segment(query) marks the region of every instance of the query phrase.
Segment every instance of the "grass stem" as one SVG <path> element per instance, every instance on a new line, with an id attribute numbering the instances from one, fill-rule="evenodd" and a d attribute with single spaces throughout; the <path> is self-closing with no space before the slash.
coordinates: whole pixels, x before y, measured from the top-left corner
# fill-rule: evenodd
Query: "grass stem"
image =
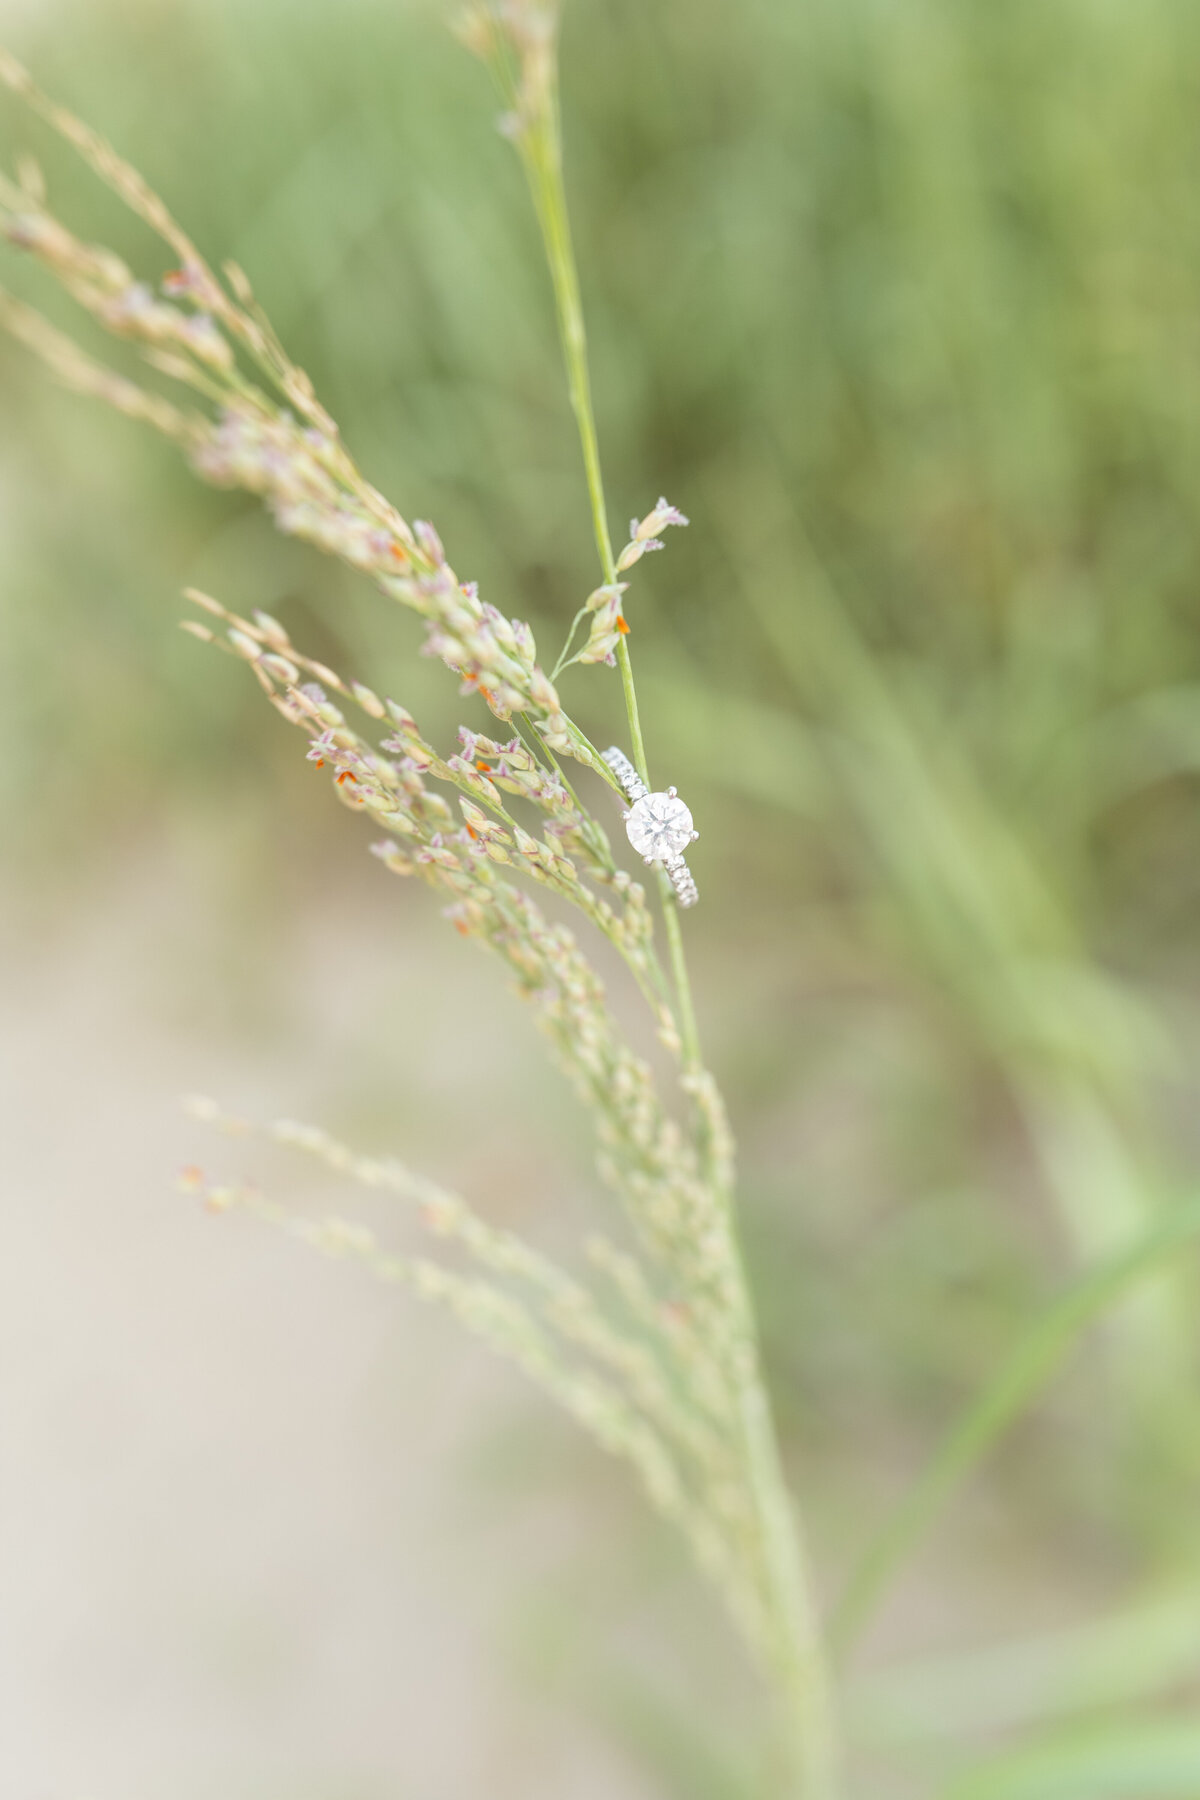
<path id="1" fill-rule="evenodd" d="M 772 1621 L 772 1670 L 783 1707 L 790 1791 L 799 1800 L 832 1800 L 836 1790 L 835 1730 L 822 1636 L 807 1577 L 800 1536 L 783 1473 L 774 1421 L 762 1374 L 758 1332 L 749 1285 L 732 1215 L 729 1234 L 741 1328 L 748 1351 L 738 1383 L 738 1410 L 748 1488 L 753 1499 Z M 588 366 L 586 332 L 566 202 L 556 71 L 551 71 L 538 123 L 520 143 L 550 268 L 571 404 L 579 433 L 596 545 L 605 584 L 616 583 L 617 572 L 610 534 Z M 700 1072 L 703 1062 L 677 904 L 665 877 L 660 874 L 666 936 L 677 995 L 685 1064 L 690 1073 Z M 647 786 L 651 784 L 628 640 L 623 634 L 616 647 L 634 763 Z M 732 1195 L 721 1196 L 732 1210 Z"/>

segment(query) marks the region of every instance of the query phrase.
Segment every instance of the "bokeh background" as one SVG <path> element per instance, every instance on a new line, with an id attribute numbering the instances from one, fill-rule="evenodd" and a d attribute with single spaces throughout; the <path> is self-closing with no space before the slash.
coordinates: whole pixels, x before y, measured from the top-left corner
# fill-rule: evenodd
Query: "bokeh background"
<path id="1" fill-rule="evenodd" d="M 629 609 L 652 766 L 694 805 L 703 904 L 688 921 L 703 1028 L 740 1136 L 745 1221 L 789 1459 L 829 1598 L 951 1420 L 1066 1280 L 1190 1191 L 1199 1144 L 1200 13 L 1186 1 L 570 0 L 564 74 L 568 168 L 610 494 L 618 524 L 665 492 L 694 522 L 638 570 Z M 615 1470 L 447 1324 L 173 1193 L 182 1163 L 238 1173 L 249 1153 L 206 1141 L 177 1107 L 181 1091 L 316 1120 L 458 1184 L 492 1215 L 560 1246 L 595 1209 L 579 1118 L 497 973 L 448 935 L 429 896 L 386 878 L 244 672 L 177 632 L 185 583 L 276 614 L 309 650 L 399 696 L 442 738 L 469 714 L 404 619 L 317 554 L 278 538 L 250 500 L 200 489 L 163 446 L 57 388 L 8 343 L 0 344 L 0 649 L 4 1484 L 0 1636 L 0 1793 L 49 1800 L 434 1800 L 757 1795 L 762 1707 L 721 1619 Z M 408 514 L 436 520 L 456 568 L 552 644 L 595 579 L 586 508 L 537 237 L 486 79 L 424 0 L 7 0 L 0 13 L 10 45 L 148 174 L 210 255 L 237 258 L 370 475 Z M 856 1796 L 1200 1796 L 1200 1453 L 1189 1269 L 1080 1348 L 938 1527 L 881 1612 L 845 1689 Z M 9 100 L 0 147 L 37 150 L 66 219 L 160 272 L 158 253 Z M 616 677 L 578 670 L 567 703 L 601 742 L 623 734 Z M 65 321 L 69 312 L 9 253 L 0 279 Z M 325 1199 L 310 1172 L 269 1165 L 275 1191 Z"/>

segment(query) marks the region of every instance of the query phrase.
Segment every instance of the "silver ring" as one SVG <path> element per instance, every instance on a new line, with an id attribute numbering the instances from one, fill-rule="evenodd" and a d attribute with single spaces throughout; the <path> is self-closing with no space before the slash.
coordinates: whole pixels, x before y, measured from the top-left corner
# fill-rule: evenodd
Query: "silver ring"
<path id="1" fill-rule="evenodd" d="M 681 908 L 691 907 L 698 901 L 698 890 L 682 854 L 683 845 L 694 841 L 700 834 L 693 828 L 691 812 L 672 786 L 664 793 L 652 793 L 622 751 L 614 746 L 603 752 L 603 759 L 615 775 L 630 804 L 624 816 L 627 835 L 631 844 L 647 864 L 661 866 L 668 875 Z"/>

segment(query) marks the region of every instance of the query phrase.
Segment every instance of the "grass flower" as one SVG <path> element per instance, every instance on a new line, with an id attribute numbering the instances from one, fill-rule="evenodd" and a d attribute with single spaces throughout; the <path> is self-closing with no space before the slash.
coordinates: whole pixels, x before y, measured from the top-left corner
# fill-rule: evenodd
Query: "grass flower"
<path id="1" fill-rule="evenodd" d="M 795 1794 L 827 1800 L 835 1786 L 832 1734 L 820 1643 L 779 1463 L 733 1211 L 733 1145 L 718 1088 L 702 1062 L 675 899 L 659 878 L 667 956 L 661 959 L 646 889 L 619 866 L 603 827 L 558 760 L 565 757 L 615 786 L 608 767 L 564 708 L 556 682 L 571 663 L 618 666 L 636 765 L 648 780 L 619 578 L 687 519 L 663 498 L 632 530 L 619 557 L 609 541 L 587 374 L 584 332 L 561 183 L 554 9 L 514 2 L 472 14 L 464 34 L 492 65 L 506 103 L 505 128 L 524 162 L 548 250 L 602 573 L 548 676 L 528 625 L 505 617 L 454 571 L 433 525 L 408 521 L 362 474 L 304 372 L 289 359 L 239 267 L 211 268 L 150 187 L 105 141 L 43 93 L 14 59 L 0 57 L 0 79 L 49 123 L 164 244 L 172 265 L 151 278 L 75 234 L 48 209 L 45 184 L 29 162 L 0 187 L 0 233 L 175 390 L 171 399 L 88 356 L 32 309 L 0 291 L 0 320 L 71 385 L 150 425 L 180 447 L 201 479 L 258 495 L 279 529 L 344 562 L 425 621 L 425 646 L 506 728 L 493 738 L 463 726 L 455 750 L 437 749 L 402 703 L 307 656 L 268 613 L 240 614 L 195 589 L 189 635 L 242 661 L 340 804 L 367 817 L 371 852 L 388 872 L 426 883 L 455 931 L 501 961 L 591 1120 L 596 1171 L 625 1213 L 630 1248 L 597 1238 L 587 1246 L 588 1274 L 562 1268 L 401 1163 L 360 1156 L 315 1127 L 276 1121 L 266 1133 L 279 1146 L 315 1157 L 346 1180 L 409 1200 L 434 1244 L 468 1259 L 469 1273 L 436 1255 L 408 1256 L 383 1246 L 372 1228 L 338 1217 L 311 1222 L 245 1184 L 187 1170 L 182 1184 L 218 1211 L 240 1210 L 441 1307 L 519 1367 L 610 1452 L 631 1464 L 655 1508 L 679 1530 L 723 1596 L 779 1694 Z M 666 1056 L 667 1090 L 618 1024 L 589 951 L 588 936 L 604 938 L 633 975 Z M 208 1101 L 192 1108 L 218 1129 L 244 1129 Z M 589 635 L 577 655 L 569 647 L 585 619 Z"/>

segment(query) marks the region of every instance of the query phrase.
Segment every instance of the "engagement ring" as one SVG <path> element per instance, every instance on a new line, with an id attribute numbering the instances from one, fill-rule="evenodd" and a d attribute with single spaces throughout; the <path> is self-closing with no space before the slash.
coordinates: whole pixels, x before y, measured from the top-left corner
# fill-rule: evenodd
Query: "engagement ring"
<path id="1" fill-rule="evenodd" d="M 624 815 L 627 835 L 632 846 L 648 865 L 659 864 L 667 873 L 681 907 L 693 906 L 699 897 L 696 885 L 682 855 L 683 848 L 700 835 L 693 827 L 691 812 L 672 786 L 665 792 L 651 793 L 629 760 L 615 745 L 603 753 L 603 758 L 615 775 L 631 805 Z"/>

